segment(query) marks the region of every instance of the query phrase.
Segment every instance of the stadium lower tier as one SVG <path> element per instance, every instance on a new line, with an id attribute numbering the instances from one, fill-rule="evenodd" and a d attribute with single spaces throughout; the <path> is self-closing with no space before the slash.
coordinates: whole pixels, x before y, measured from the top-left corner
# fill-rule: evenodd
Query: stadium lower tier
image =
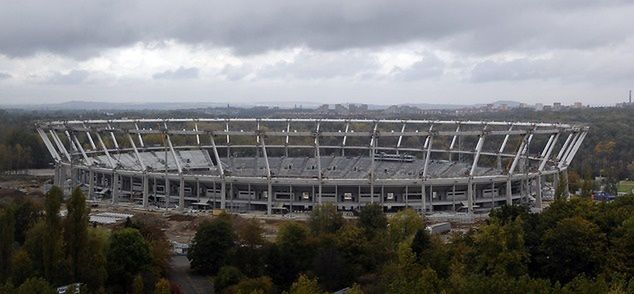
<path id="1" fill-rule="evenodd" d="M 536 202 L 540 205 L 545 189 L 542 182 L 543 176 L 527 174 L 510 177 L 497 175 L 491 170 L 483 170 L 482 176 L 474 178 L 460 176 L 462 172 L 450 172 L 451 177 L 427 179 L 398 177 L 393 172 L 391 177 L 381 177 L 385 170 L 379 170 L 373 181 L 367 177 L 319 178 L 315 176 L 274 177 L 258 176 L 250 172 L 245 177 L 245 169 L 226 165 L 227 170 L 242 170 L 231 175 L 219 176 L 209 170 L 190 171 L 187 175 L 169 171 L 148 171 L 116 170 L 94 167 L 61 165 L 56 170 L 56 184 L 67 187 L 80 185 L 92 200 L 108 201 L 114 204 L 126 202 L 149 208 L 208 209 L 220 208 L 235 212 L 264 211 L 268 214 L 307 211 L 321 203 L 331 203 L 341 210 L 354 210 L 369 203 L 379 203 L 388 211 L 395 211 L 409 207 L 425 213 L 442 211 L 453 212 L 482 212 L 507 204 Z M 397 171 L 407 171 L 409 163 L 399 163 Z M 447 169 L 462 169 L 458 163 L 447 163 Z M 439 168 L 442 163 L 434 163 Z M 347 167 L 352 171 L 355 167 Z M 355 175 L 351 172 L 345 175 Z"/>

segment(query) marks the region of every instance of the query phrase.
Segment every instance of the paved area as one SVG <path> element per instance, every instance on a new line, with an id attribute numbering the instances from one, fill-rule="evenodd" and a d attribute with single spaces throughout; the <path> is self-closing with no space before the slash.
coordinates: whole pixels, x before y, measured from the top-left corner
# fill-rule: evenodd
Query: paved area
<path id="1" fill-rule="evenodd" d="M 193 294 L 204 293 L 214 293 L 213 286 L 208 277 L 196 275 L 189 271 L 190 266 L 189 261 L 186 256 L 172 256 L 171 261 L 171 268 L 168 275 L 170 282 L 178 285 L 182 293 L 186 294 L 195 293 Z"/>

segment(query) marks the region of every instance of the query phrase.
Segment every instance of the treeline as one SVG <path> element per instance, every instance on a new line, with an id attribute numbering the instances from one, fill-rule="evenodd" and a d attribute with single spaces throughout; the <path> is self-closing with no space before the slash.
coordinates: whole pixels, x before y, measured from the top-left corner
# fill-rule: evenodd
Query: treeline
<path id="1" fill-rule="evenodd" d="M 344 220 L 332 205 L 316 207 L 307 223 L 289 221 L 282 225 L 274 241 L 267 241 L 257 220 L 225 215 L 202 224 L 197 231 L 188 255 L 192 270 L 212 276 L 217 293 L 324 293 L 350 287 L 353 293 L 630 293 L 634 292 L 634 196 L 624 196 L 611 203 L 595 203 L 585 198 L 559 199 L 541 214 L 531 214 L 526 206 L 506 206 L 493 211 L 487 223 L 464 234 L 453 234 L 446 240 L 425 230 L 425 220 L 413 210 L 407 209 L 387 218 L 379 205 L 368 205 L 361 209 L 358 220 Z"/>
<path id="2" fill-rule="evenodd" d="M 528 109 L 515 109 L 505 112 L 498 112 L 471 114 L 465 116 L 466 119 L 493 120 L 518 121 L 537 121 L 571 123 L 581 123 L 589 126 L 590 130 L 571 165 L 571 170 L 582 177 L 587 175 L 607 177 L 610 182 L 628 178 L 634 180 L 634 129 L 634 108 L 621 108 L 607 107 L 605 108 L 593 108 L 571 109 L 559 111 L 536 111 Z"/>
<path id="3" fill-rule="evenodd" d="M 145 218 L 129 220 L 122 226 L 111 230 L 90 226 L 89 221 L 89 209 L 86 204 L 84 195 L 79 188 L 75 189 L 66 203 L 66 217 L 61 217 L 62 191 L 54 186 L 46 195 L 43 204 L 23 198 L 18 198 L 0 203 L 0 293 L 56 293 L 54 287 L 79 283 L 81 293 L 170 293 L 170 284 L 162 278 L 166 273 L 170 251 L 170 245 L 157 219 Z"/>

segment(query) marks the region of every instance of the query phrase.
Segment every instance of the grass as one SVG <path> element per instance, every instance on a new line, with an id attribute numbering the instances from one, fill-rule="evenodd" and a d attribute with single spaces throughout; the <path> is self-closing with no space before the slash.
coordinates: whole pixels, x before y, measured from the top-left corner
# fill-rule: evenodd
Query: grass
<path id="1" fill-rule="evenodd" d="M 620 181 L 617 186 L 618 192 L 631 193 L 634 188 L 634 181 Z"/>

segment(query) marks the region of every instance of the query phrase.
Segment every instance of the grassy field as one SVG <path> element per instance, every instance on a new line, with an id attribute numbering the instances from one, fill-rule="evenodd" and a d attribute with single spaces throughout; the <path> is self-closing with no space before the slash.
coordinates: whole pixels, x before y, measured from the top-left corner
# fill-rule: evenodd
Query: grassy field
<path id="1" fill-rule="evenodd" d="M 629 193 L 633 191 L 634 187 L 634 181 L 620 181 L 617 186 L 618 192 L 620 192 Z"/>

